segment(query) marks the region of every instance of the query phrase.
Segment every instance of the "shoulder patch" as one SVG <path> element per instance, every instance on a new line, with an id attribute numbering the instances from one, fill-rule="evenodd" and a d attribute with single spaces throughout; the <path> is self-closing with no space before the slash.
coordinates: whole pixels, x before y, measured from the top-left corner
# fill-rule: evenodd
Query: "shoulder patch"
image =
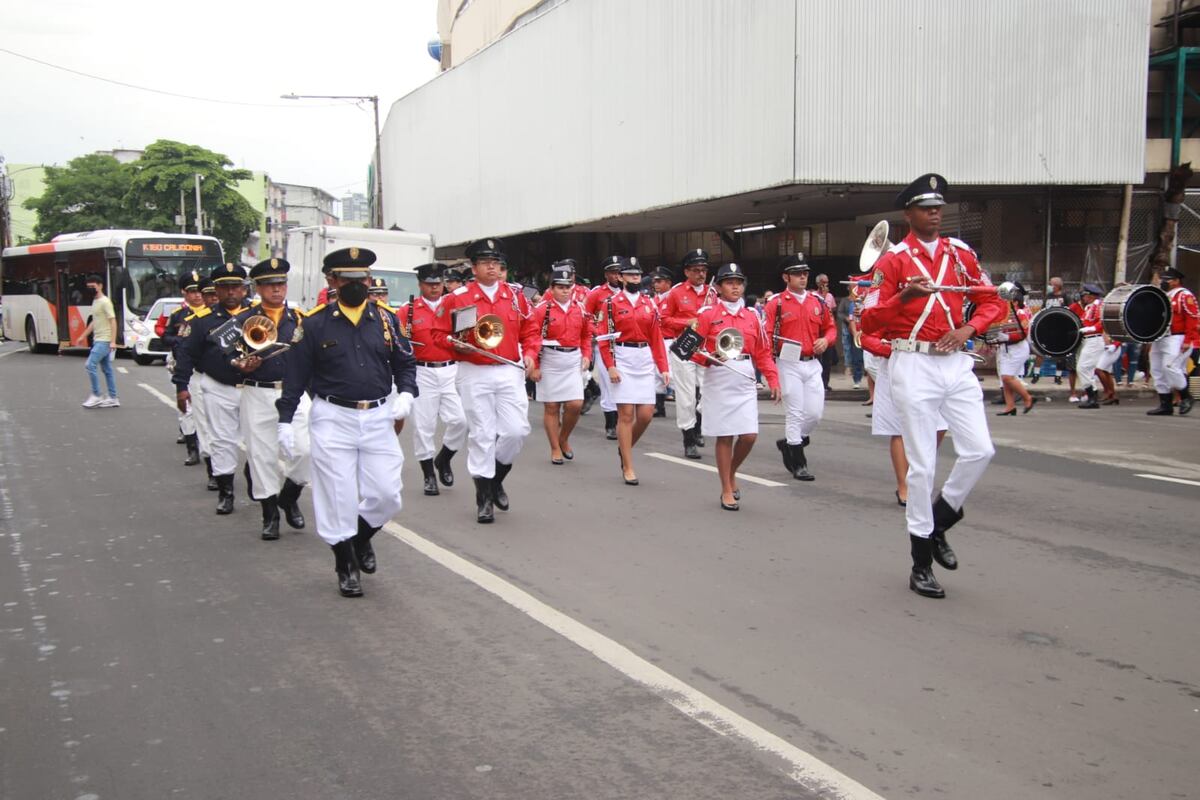
<path id="1" fill-rule="evenodd" d="M 297 309 L 298 313 L 306 317 L 312 316 L 316 314 L 327 307 L 328 304 L 322 303 L 306 311 L 301 310 Z"/>
<path id="2" fill-rule="evenodd" d="M 910 250 L 909 246 L 904 242 L 902 241 L 889 248 L 887 252 L 892 253 L 902 253 L 907 252 Z"/>
<path id="3" fill-rule="evenodd" d="M 451 294 L 458 295 L 464 294 L 468 292 L 469 288 L 468 284 L 465 284 L 454 290 L 455 291 Z"/>
<path id="4" fill-rule="evenodd" d="M 212 313 L 209 307 L 204 308 L 200 309 L 185 318 L 187 320 L 197 319 L 208 315 Z"/>
<path id="5" fill-rule="evenodd" d="M 961 250 L 965 250 L 969 252 L 973 255 L 975 255 L 974 249 L 961 240 L 953 237 L 947 237 L 947 241 L 953 246 Z"/>

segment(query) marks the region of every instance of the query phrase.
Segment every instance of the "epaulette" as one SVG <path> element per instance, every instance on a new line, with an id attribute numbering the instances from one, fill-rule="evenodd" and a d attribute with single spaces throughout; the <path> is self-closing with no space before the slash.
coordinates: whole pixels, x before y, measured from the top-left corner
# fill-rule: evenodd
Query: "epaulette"
<path id="1" fill-rule="evenodd" d="M 261 304 L 261 298 L 256 297 L 250 302 L 249 307 L 253 307 L 257 306 Z"/>
<path id="2" fill-rule="evenodd" d="M 464 283 L 464 285 L 459 287 L 458 289 L 454 290 L 453 294 L 457 295 L 461 294 L 465 294 L 469 289 L 470 284 Z"/>
<path id="3" fill-rule="evenodd" d="M 327 307 L 327 303 L 322 303 L 306 311 L 298 309 L 297 310 L 302 316 L 307 317 L 312 316 Z"/>
<path id="4" fill-rule="evenodd" d="M 906 242 L 902 241 L 898 243 L 891 246 L 888 250 L 889 253 L 901 253 L 908 252 L 910 249 Z"/>
<path id="5" fill-rule="evenodd" d="M 394 315 L 396 314 L 398 309 L 390 306 L 384 303 L 377 302 L 377 306 L 386 310 Z"/>
<path id="6" fill-rule="evenodd" d="M 212 313 L 210 308 L 205 307 L 185 317 L 185 321 L 188 321 L 206 316 Z"/>
<path id="7" fill-rule="evenodd" d="M 953 237 L 947 237 L 947 241 L 953 246 L 959 249 L 968 251 L 973 255 L 975 255 L 975 251 L 967 244 L 961 240 Z"/>

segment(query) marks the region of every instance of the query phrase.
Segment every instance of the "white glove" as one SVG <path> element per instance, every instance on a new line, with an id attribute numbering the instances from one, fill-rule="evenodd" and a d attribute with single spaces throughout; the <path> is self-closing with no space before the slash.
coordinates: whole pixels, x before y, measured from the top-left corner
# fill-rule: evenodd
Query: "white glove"
<path id="1" fill-rule="evenodd" d="M 414 396 L 408 392 L 403 392 L 398 395 L 394 403 L 392 411 L 392 416 L 394 420 L 404 420 L 411 412 L 414 401 Z"/>
<path id="2" fill-rule="evenodd" d="M 290 459 L 295 458 L 295 436 L 292 423 L 278 423 L 277 428 L 277 438 L 280 451 L 285 458 Z"/>

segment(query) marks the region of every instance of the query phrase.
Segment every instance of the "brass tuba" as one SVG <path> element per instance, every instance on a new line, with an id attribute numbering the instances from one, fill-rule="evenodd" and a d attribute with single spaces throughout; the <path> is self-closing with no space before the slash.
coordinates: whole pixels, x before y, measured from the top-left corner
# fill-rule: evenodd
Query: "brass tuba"
<path id="1" fill-rule="evenodd" d="M 505 334 L 505 327 L 503 321 L 498 315 L 488 314 L 479 319 L 474 326 L 473 331 L 474 337 L 481 347 L 487 350 L 494 350 L 502 341 Z"/>
<path id="2" fill-rule="evenodd" d="M 890 226 L 886 220 L 881 220 L 871 231 L 861 251 L 859 265 L 860 272 L 869 272 L 877 260 L 892 246 L 889 238 Z"/>
<path id="3" fill-rule="evenodd" d="M 283 353 L 291 346 L 286 343 L 279 343 L 277 326 L 268 316 L 257 314 L 249 317 L 243 322 L 241 330 L 241 341 L 237 343 L 237 348 L 242 354 L 231 362 L 236 366 L 238 362 L 251 356 L 257 356 L 263 360 L 267 360 Z"/>
<path id="4" fill-rule="evenodd" d="M 729 327 L 720 331 L 717 335 L 715 345 L 716 355 L 723 360 L 735 359 L 742 354 L 745 345 L 743 335 L 736 327 Z"/>

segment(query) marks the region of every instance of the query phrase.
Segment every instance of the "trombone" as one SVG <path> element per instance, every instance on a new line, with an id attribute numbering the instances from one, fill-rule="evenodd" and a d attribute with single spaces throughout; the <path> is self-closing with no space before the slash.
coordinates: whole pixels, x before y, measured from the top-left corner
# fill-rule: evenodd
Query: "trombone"
<path id="1" fill-rule="evenodd" d="M 501 363 L 525 370 L 524 364 L 503 357 L 491 351 L 499 345 L 504 338 L 505 328 L 503 321 L 498 315 L 488 314 L 480 318 L 471 329 L 472 334 L 482 347 L 471 344 L 462 339 L 457 340 L 459 345 L 469 351 Z"/>
<path id="2" fill-rule="evenodd" d="M 740 376 L 748 379 L 757 385 L 757 380 L 753 373 L 749 375 L 737 369 L 727 362 L 741 355 L 744 348 L 744 336 L 736 327 L 728 327 L 721 330 L 717 335 L 715 348 L 716 356 L 703 350 L 697 351 L 712 363 L 726 367 Z"/>
<path id="3" fill-rule="evenodd" d="M 257 314 L 246 319 L 241 328 L 241 340 L 236 346 L 242 355 L 232 360 L 231 364 L 236 365 L 241 361 L 252 356 L 257 356 L 264 361 L 275 357 L 285 352 L 290 348 L 290 343 L 278 343 L 278 333 L 277 326 L 268 316 Z"/>

